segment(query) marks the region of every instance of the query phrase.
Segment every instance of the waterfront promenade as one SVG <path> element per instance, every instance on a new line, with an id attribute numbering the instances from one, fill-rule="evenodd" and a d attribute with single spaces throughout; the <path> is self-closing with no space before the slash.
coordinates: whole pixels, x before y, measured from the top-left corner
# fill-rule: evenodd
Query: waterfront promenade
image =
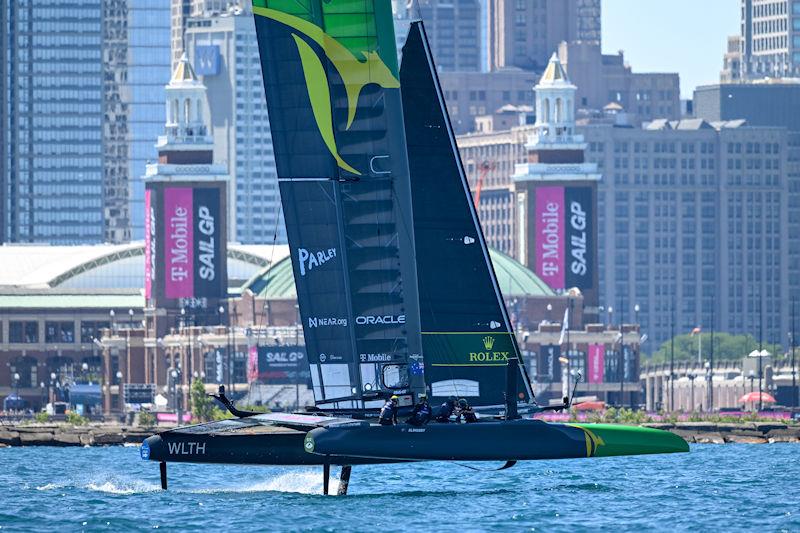
<path id="1" fill-rule="evenodd" d="M 0 447 L 15 446 L 98 446 L 138 444 L 151 435 L 170 428 L 166 426 L 153 427 L 127 426 L 115 424 L 95 424 L 79 425 L 44 423 L 0 424 Z M 680 436 L 690 443 L 707 444 L 746 443 L 750 444 L 783 443 L 800 443 L 800 424 L 784 423 L 776 421 L 764 422 L 713 422 L 709 421 L 691 422 L 656 422 L 636 424 L 672 432 Z"/>

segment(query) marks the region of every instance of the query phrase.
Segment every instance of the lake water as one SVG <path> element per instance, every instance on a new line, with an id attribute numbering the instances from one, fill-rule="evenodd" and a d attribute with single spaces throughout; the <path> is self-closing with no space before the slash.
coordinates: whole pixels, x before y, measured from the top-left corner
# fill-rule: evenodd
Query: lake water
<path id="1" fill-rule="evenodd" d="M 475 531 L 718 530 L 800 531 L 800 444 L 747 445 L 693 445 L 690 454 L 575 460 L 527 462 L 505 471 L 474 471 L 455 464 L 439 463 L 354 467 L 348 497 L 322 496 L 321 468 L 288 468 L 169 464 L 169 491 L 160 491 L 157 463 L 140 460 L 138 447 L 74 448 L 0 448 L 0 531 L 127 531 L 156 529 L 302 531 Z M 480 464 L 483 469 L 500 465 Z"/>

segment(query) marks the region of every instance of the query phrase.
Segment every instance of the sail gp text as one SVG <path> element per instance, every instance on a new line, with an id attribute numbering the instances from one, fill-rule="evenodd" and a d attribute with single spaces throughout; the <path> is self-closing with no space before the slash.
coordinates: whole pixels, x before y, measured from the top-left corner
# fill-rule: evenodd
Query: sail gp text
<path id="1" fill-rule="evenodd" d="M 570 239 L 572 260 L 570 267 L 573 274 L 584 276 L 587 274 L 587 235 L 586 231 L 587 223 L 587 214 L 579 202 L 573 201 L 570 206 L 570 210 L 572 214 L 570 221 L 573 233 Z"/>
<path id="2" fill-rule="evenodd" d="M 202 236 L 206 237 L 206 240 L 199 240 L 198 244 L 199 252 L 199 260 L 201 264 L 199 270 L 199 274 L 201 278 L 207 281 L 214 281 L 215 277 L 215 271 L 216 255 L 214 233 L 215 235 L 215 220 L 209 208 L 205 206 L 200 206 L 198 210 L 198 229 Z"/>
<path id="3" fill-rule="evenodd" d="M 330 248 L 326 250 L 314 251 L 303 248 L 298 248 L 298 259 L 301 276 L 305 276 L 307 271 L 310 271 L 328 262 L 336 257 L 336 248 Z"/>

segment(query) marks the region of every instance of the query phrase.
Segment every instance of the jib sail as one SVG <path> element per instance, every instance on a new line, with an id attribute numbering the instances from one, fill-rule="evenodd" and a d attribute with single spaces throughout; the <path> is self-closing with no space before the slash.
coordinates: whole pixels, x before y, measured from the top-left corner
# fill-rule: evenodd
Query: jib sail
<path id="1" fill-rule="evenodd" d="M 518 357 L 519 352 L 469 190 L 422 22 L 412 24 L 403 52 L 400 73 L 412 190 L 423 349 L 426 379 L 434 397 L 467 397 L 476 406 L 503 405 L 505 398 L 507 361 Z M 519 400 L 527 401 L 532 393 L 523 366 L 520 366 Z"/>
<path id="2" fill-rule="evenodd" d="M 376 405 L 375 392 L 390 390 L 400 395 L 424 390 L 411 211 L 411 198 L 390 0 L 254 0 L 254 12 L 278 176 L 316 403 L 322 407 L 355 409 Z"/>

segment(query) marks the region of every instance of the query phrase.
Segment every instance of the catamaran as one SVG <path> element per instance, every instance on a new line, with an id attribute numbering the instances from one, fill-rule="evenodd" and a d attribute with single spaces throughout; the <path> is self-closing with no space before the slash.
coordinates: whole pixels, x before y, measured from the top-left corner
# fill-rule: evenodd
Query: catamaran
<path id="1" fill-rule="evenodd" d="M 253 413 L 240 411 L 221 393 L 218 397 L 234 415 L 232 419 L 177 428 L 147 438 L 141 449 L 142 458 L 160 462 L 162 488 L 167 488 L 167 462 L 291 465 L 323 465 L 323 492 L 328 495 L 330 466 L 341 466 L 339 494 L 346 494 L 352 465 L 426 461 L 502 461 L 506 469 L 519 461 L 683 452 L 689 448 L 681 437 L 654 429 L 613 425 L 548 423 L 532 416 L 550 408 L 537 405 L 493 268 L 458 150 L 423 23 L 412 22 L 399 67 L 389 0 L 362 1 L 328 0 L 254 0 L 254 12 L 280 189 L 316 406 L 305 413 Z M 483 417 L 475 424 L 377 425 L 376 416 L 387 397 L 397 394 L 402 415 L 425 393 L 434 405 L 450 397 L 466 398 Z M 555 408 L 569 408 L 570 399 Z"/>

